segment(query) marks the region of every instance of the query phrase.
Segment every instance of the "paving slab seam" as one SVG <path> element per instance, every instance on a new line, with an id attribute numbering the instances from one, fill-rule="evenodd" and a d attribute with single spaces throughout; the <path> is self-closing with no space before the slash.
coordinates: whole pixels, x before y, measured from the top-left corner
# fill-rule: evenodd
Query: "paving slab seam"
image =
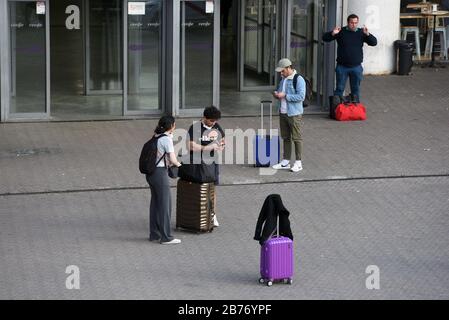
<path id="1" fill-rule="evenodd" d="M 312 183 L 348 181 L 368 181 L 382 180 L 415 179 L 430 178 L 449 177 L 449 173 L 443 173 L 445 174 L 423 175 L 411 175 L 389 176 L 359 177 L 341 177 L 317 179 L 294 180 L 263 182 L 240 183 L 226 184 L 220 184 L 219 187 L 244 186 L 264 185 L 285 184 Z M 80 189 L 58 190 L 41 191 L 31 192 L 4 193 L 0 193 L 0 197 L 19 196 L 35 195 L 56 194 L 81 193 L 92 192 L 122 191 L 127 190 L 145 190 L 150 188 L 148 187 L 136 187 L 122 187 L 100 188 Z M 177 185 L 171 185 L 170 189 L 176 189 Z"/>

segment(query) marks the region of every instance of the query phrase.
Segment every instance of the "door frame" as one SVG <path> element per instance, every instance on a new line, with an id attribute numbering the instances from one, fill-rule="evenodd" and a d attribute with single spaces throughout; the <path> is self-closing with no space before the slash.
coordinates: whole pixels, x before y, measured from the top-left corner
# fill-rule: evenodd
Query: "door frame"
<path id="1" fill-rule="evenodd" d="M 195 108 L 187 109 L 181 108 L 181 91 L 180 82 L 181 78 L 184 73 L 181 67 L 184 68 L 179 62 L 181 53 L 181 35 L 180 30 L 181 24 L 181 2 L 190 1 L 206 2 L 212 0 L 174 0 L 171 10 L 172 18 L 172 40 L 171 38 L 172 47 L 170 68 L 172 72 L 170 84 L 171 89 L 171 97 L 172 113 L 174 116 L 189 117 L 193 117 L 202 116 L 204 108 Z M 220 108 L 219 94 L 220 86 L 220 31 L 221 27 L 220 10 L 220 0 L 213 0 L 214 6 L 214 21 L 213 44 L 213 67 L 212 102 L 215 107 Z"/>
<path id="2" fill-rule="evenodd" d="M 10 74 L 4 70 L 9 70 L 8 57 L 9 44 L 7 36 L 9 28 L 8 27 L 8 1 L 0 1 L 0 78 L 0 122 L 3 122 L 7 120 L 6 115 L 6 110 L 9 105 L 9 93 L 10 89 L 8 76 Z"/>
<path id="3" fill-rule="evenodd" d="M 1 80 L 1 121 L 16 120 L 45 120 L 50 119 L 50 13 L 49 0 L 6 0 L 0 2 L 0 45 Z M 40 1 L 45 2 L 45 112 L 33 113 L 10 113 L 11 93 L 12 84 L 11 81 L 11 68 L 12 64 L 11 47 L 10 26 L 9 3 L 18 2 L 37 2 Z"/>
<path id="4" fill-rule="evenodd" d="M 337 52 L 337 48 L 336 41 L 333 41 L 322 45 L 323 51 L 323 59 L 324 63 L 323 70 L 323 95 L 321 105 L 326 108 L 330 107 L 327 97 L 333 95 L 335 86 L 335 72 Z M 328 0 L 323 0 L 324 4 L 323 23 L 323 31 L 331 30 L 337 25 L 342 25 L 343 17 L 342 18 L 343 10 L 343 4 L 344 0 L 338 0 L 334 1 Z"/>

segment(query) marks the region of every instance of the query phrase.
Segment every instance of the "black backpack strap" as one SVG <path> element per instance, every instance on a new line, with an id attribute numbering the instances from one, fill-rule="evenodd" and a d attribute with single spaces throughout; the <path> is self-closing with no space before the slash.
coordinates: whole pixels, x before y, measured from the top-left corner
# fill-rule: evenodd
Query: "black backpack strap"
<path id="1" fill-rule="evenodd" d="M 164 160 L 165 166 L 166 168 L 166 160 L 165 159 L 166 151 L 156 163 L 156 166 L 160 163 L 163 158 Z"/>
<path id="2" fill-rule="evenodd" d="M 167 152 L 164 152 L 164 153 L 161 157 L 156 163 L 156 168 L 157 166 L 161 161 L 163 158 L 164 160 L 164 164 L 166 168 L 167 166 L 165 157 Z M 162 134 L 157 137 L 156 138 L 157 140 L 162 137 L 164 136 L 168 136 L 166 134 Z M 157 148 L 157 143 L 156 145 L 156 150 Z"/>
<path id="3" fill-rule="evenodd" d="M 297 90 L 297 80 L 299 76 L 299 75 L 300 74 L 296 73 L 293 78 L 293 86 L 295 90 L 296 93 Z"/>

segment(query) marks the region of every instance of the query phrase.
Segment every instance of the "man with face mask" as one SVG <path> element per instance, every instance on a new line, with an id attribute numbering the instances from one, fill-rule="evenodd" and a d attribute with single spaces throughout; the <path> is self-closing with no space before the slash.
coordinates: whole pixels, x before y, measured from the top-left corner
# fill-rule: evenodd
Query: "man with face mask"
<path id="1" fill-rule="evenodd" d="M 204 108 L 203 117 L 200 121 L 193 124 L 188 131 L 189 139 L 189 143 L 188 147 L 191 152 L 200 152 L 202 157 L 209 156 L 214 159 L 216 156 L 215 152 L 219 152 L 223 150 L 225 145 L 225 133 L 221 126 L 217 123 L 221 116 L 221 111 L 214 106 Z M 215 167 L 215 185 L 219 185 L 219 164 L 214 161 Z M 218 227 L 219 225 L 216 212 L 213 217 L 213 223 L 214 227 Z M 216 196 L 217 193 L 215 189 L 214 206 L 216 211 Z"/>
<path id="2" fill-rule="evenodd" d="M 347 19 L 347 26 L 342 28 L 336 27 L 331 31 L 323 34 L 322 40 L 326 42 L 330 42 L 336 40 L 338 45 L 337 54 L 336 81 L 336 88 L 333 95 L 342 97 L 348 77 L 349 77 L 352 97 L 360 98 L 360 85 L 363 74 L 363 69 L 361 64 L 363 61 L 363 46 L 365 42 L 370 46 L 377 46 L 377 38 L 371 34 L 366 26 L 362 28 L 358 28 L 359 18 L 356 14 L 350 14 Z"/>

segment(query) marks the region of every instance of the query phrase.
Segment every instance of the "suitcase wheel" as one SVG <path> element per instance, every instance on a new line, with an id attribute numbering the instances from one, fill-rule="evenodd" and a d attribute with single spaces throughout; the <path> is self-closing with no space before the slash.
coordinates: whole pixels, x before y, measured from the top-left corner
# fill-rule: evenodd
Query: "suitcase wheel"
<path id="1" fill-rule="evenodd" d="M 265 281 L 265 279 L 263 278 L 259 278 L 259 283 L 263 284 Z"/>
<path id="2" fill-rule="evenodd" d="M 267 287 L 268 285 L 269 287 L 273 285 L 273 281 L 269 280 L 267 283 Z"/>
<path id="3" fill-rule="evenodd" d="M 286 284 L 290 284 L 290 286 L 293 282 L 294 281 L 290 278 L 286 278 L 288 279 L 283 279 L 283 283 Z"/>

